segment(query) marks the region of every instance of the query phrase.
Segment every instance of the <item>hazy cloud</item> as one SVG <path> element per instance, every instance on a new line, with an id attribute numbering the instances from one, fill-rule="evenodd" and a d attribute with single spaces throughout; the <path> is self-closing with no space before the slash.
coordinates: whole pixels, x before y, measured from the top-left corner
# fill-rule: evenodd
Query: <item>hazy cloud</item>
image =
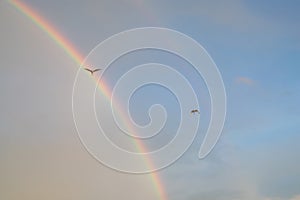
<path id="1" fill-rule="evenodd" d="M 236 82 L 240 84 L 244 84 L 250 86 L 251 86 L 255 85 L 255 81 L 253 79 L 246 77 L 241 76 L 236 78 Z"/>
<path id="2" fill-rule="evenodd" d="M 300 194 L 298 195 L 297 195 L 290 199 L 291 200 L 300 200 Z"/>

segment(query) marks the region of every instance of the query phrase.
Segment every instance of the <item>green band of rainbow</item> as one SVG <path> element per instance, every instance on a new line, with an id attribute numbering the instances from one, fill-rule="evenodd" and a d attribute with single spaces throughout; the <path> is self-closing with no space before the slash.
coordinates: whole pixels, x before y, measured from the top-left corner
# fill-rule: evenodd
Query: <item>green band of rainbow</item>
<path id="1" fill-rule="evenodd" d="M 34 10 L 24 3 L 18 0 L 10 0 L 9 3 L 26 16 L 33 22 L 58 44 L 76 63 L 80 66 L 84 60 L 85 57 L 81 54 L 78 51 L 70 41 L 65 37 L 49 22 L 45 20 L 42 16 L 38 14 L 38 12 Z M 158 193 L 160 200 L 168 200 L 163 186 L 158 174 L 155 172 L 150 174 L 150 176 L 154 185 L 155 189 Z M 105 96 L 110 97 L 111 95 L 111 90 L 108 85 L 102 83 L 100 84 L 97 83 L 100 90 Z M 135 140 L 136 146 L 139 152 L 147 152 L 145 145 L 141 142 L 139 140 Z M 154 166 L 150 159 L 150 158 L 145 157 L 146 164 L 152 168 Z M 95 79 L 96 83 L 98 81 Z"/>

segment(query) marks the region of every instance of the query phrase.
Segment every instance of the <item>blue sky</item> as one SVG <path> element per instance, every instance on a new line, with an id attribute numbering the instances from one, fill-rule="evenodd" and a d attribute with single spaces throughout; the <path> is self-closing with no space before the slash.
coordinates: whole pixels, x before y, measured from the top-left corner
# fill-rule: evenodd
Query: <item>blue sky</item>
<path id="1" fill-rule="evenodd" d="M 217 65 L 223 78 L 227 94 L 227 117 L 222 136 L 214 150 L 203 160 L 198 160 L 197 154 L 203 138 L 202 130 L 207 127 L 209 120 L 209 100 L 205 85 L 202 79 L 188 70 L 182 71 L 190 80 L 194 88 L 199 91 L 200 106 L 205 111 L 202 117 L 203 125 L 196 139 L 184 156 L 170 167 L 158 172 L 168 197 L 173 200 L 220 199 L 257 199 L 300 200 L 300 161 L 299 157 L 300 121 L 300 78 L 300 26 L 299 1 L 243 1 L 239 0 L 219 1 L 144 1 L 140 0 L 104 1 L 42 1 L 26 0 L 25 2 L 40 13 L 69 38 L 83 55 L 87 55 L 97 44 L 112 35 L 131 28 L 150 26 L 156 26 L 174 29 L 192 37 L 206 49 Z M 121 196 L 126 199 L 157 198 L 148 176 L 132 176 L 109 170 L 93 160 L 84 150 L 77 137 L 72 117 L 70 99 L 77 66 L 47 35 L 5 1 L 0 1 L 0 24 L 2 32 L 0 39 L 1 64 L 0 83 L 1 99 L 0 154 L 0 176 L 0 199 L 19 199 L 21 194 L 26 199 L 69 199 L 98 198 L 113 199 L 122 198 L 114 193 L 117 189 Z M 163 89 L 148 86 L 134 96 L 135 109 L 132 103 L 133 116 L 141 123 L 146 123 L 149 118 L 141 111 L 146 111 L 147 106 L 160 100 L 152 95 L 158 93 L 162 97 L 161 101 L 172 116 L 165 130 L 168 139 L 178 120 L 177 104 L 173 97 Z M 117 62 L 127 64 L 145 62 L 152 59 L 171 65 L 175 68 L 180 61 L 157 52 L 147 51 Z M 149 146 L 153 148 L 158 144 L 149 142 Z M 52 187 L 53 191 L 46 190 L 43 186 Z M 38 186 L 40 193 L 34 192 Z"/>

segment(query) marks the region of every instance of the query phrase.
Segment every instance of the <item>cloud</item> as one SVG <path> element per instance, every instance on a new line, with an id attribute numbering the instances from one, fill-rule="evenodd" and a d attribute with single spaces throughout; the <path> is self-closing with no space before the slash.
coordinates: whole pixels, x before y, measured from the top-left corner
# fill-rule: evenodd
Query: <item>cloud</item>
<path id="1" fill-rule="evenodd" d="M 0 130 L 0 199 L 71 199 L 75 200 L 88 199 L 104 199 L 108 200 L 123 199 L 159 199 L 159 195 L 151 179 L 151 175 L 134 176 L 129 174 L 119 173 L 108 168 L 98 162 L 85 150 L 78 137 L 72 118 L 71 101 L 72 86 L 74 81 L 75 73 L 78 67 L 58 46 L 29 20 L 8 5 L 4 6 L 6 2 L 0 0 L 0 24 L 3 29 L 0 39 L 0 63 L 1 67 L 0 80 L 1 101 Z"/>
<path id="2" fill-rule="evenodd" d="M 265 200 L 300 200 L 299 189 L 299 161 L 298 157 L 299 147 L 297 146 L 298 136 L 293 137 L 291 143 L 290 138 L 283 140 L 282 135 L 275 137 L 273 129 L 256 132 L 260 135 L 270 133 L 271 140 L 265 141 L 261 140 L 257 141 L 251 137 L 244 138 L 245 143 L 240 142 L 236 145 L 233 137 L 225 133 L 214 150 L 208 157 L 203 160 L 198 160 L 188 153 L 171 167 L 167 170 L 173 170 L 172 177 L 169 177 L 168 181 L 176 182 L 175 186 L 170 183 L 167 187 L 172 195 L 170 199 L 180 200 L 185 199 L 193 200 L 198 199 L 216 200 L 219 199 L 239 199 L 250 200 L 254 199 Z M 279 130 L 277 134 L 281 134 Z M 283 129 L 286 129 L 285 124 Z M 260 138 L 260 136 L 254 136 Z"/>
<path id="3" fill-rule="evenodd" d="M 168 9 L 171 2 L 162 3 L 160 0 L 160 8 L 156 9 L 160 10 L 161 18 L 164 16 L 169 15 L 176 13 L 177 18 L 180 17 L 184 18 L 188 16 L 201 20 L 205 21 L 205 23 L 211 23 L 215 25 L 225 27 L 239 31 L 256 32 L 261 33 L 262 28 L 268 27 L 268 29 L 272 28 L 274 31 L 274 23 L 271 22 L 255 12 L 254 12 L 248 4 L 241 0 L 231 0 L 224 2 L 225 1 L 216 0 L 214 1 L 190 1 L 182 3 L 172 4 L 172 10 Z"/>
<path id="4" fill-rule="evenodd" d="M 300 194 L 297 195 L 290 199 L 291 200 L 300 200 Z"/>
<path id="5" fill-rule="evenodd" d="M 247 77 L 243 77 L 241 76 L 236 78 L 236 82 L 240 84 L 244 84 L 250 86 L 251 86 L 255 85 L 255 81 L 254 80 Z"/>

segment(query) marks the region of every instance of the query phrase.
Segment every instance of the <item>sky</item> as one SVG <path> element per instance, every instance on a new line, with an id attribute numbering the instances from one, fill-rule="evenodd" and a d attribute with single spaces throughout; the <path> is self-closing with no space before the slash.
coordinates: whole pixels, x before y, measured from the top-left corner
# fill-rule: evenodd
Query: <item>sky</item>
<path id="1" fill-rule="evenodd" d="M 22 1 L 54 26 L 58 32 L 68 39 L 80 54 L 85 57 L 101 42 L 113 35 L 132 28 L 149 27 L 163 27 L 181 32 L 192 38 L 204 47 L 219 69 L 225 86 L 227 99 L 227 115 L 222 135 L 212 152 L 202 160 L 198 160 L 198 151 L 209 123 L 211 103 L 205 82 L 185 61 L 170 53 L 150 49 L 133 52 L 116 60 L 106 72 L 107 85 L 112 86 L 133 66 L 155 61 L 172 67 L 184 75 L 190 82 L 198 97 L 201 120 L 198 134 L 189 149 L 178 160 L 168 167 L 151 174 L 134 174 L 118 172 L 103 165 L 91 156 L 80 141 L 73 119 L 72 108 L 72 91 L 76 75 L 80 66 L 43 30 L 6 0 L 1 0 L 0 5 L 0 71 L 0 90 L 1 94 L 0 109 L 0 199 L 113 199 L 212 200 L 222 199 L 293 200 L 300 200 L 300 125 L 300 78 L 300 25 L 299 2 L 295 0 L 285 1 L 244 1 L 240 0 L 186 1 L 131 0 L 109 1 L 44 1 L 26 0 Z M 149 84 L 134 93 L 129 104 L 131 115 L 137 124 L 146 125 L 150 120 L 147 111 L 151 105 L 159 103 L 163 105 L 168 115 L 165 125 L 160 134 L 147 141 L 143 141 L 148 150 L 154 150 L 163 146 L 173 137 L 180 122 L 180 112 L 179 103 L 167 88 Z M 111 131 L 111 140 L 122 146 L 136 150 L 132 143 L 126 143 Z M 109 117 L 97 107 L 97 114 L 100 119 Z M 88 75 L 82 72 L 83 79 L 95 83 Z M 82 118 L 83 124 L 89 126 L 89 119 Z M 127 103 L 119 99 L 119 102 L 123 108 Z M 158 75 L 159 78 L 171 79 L 169 76 Z M 97 90 L 97 95 L 101 95 L 101 90 Z M 146 75 L 140 79 L 147 79 Z"/>

